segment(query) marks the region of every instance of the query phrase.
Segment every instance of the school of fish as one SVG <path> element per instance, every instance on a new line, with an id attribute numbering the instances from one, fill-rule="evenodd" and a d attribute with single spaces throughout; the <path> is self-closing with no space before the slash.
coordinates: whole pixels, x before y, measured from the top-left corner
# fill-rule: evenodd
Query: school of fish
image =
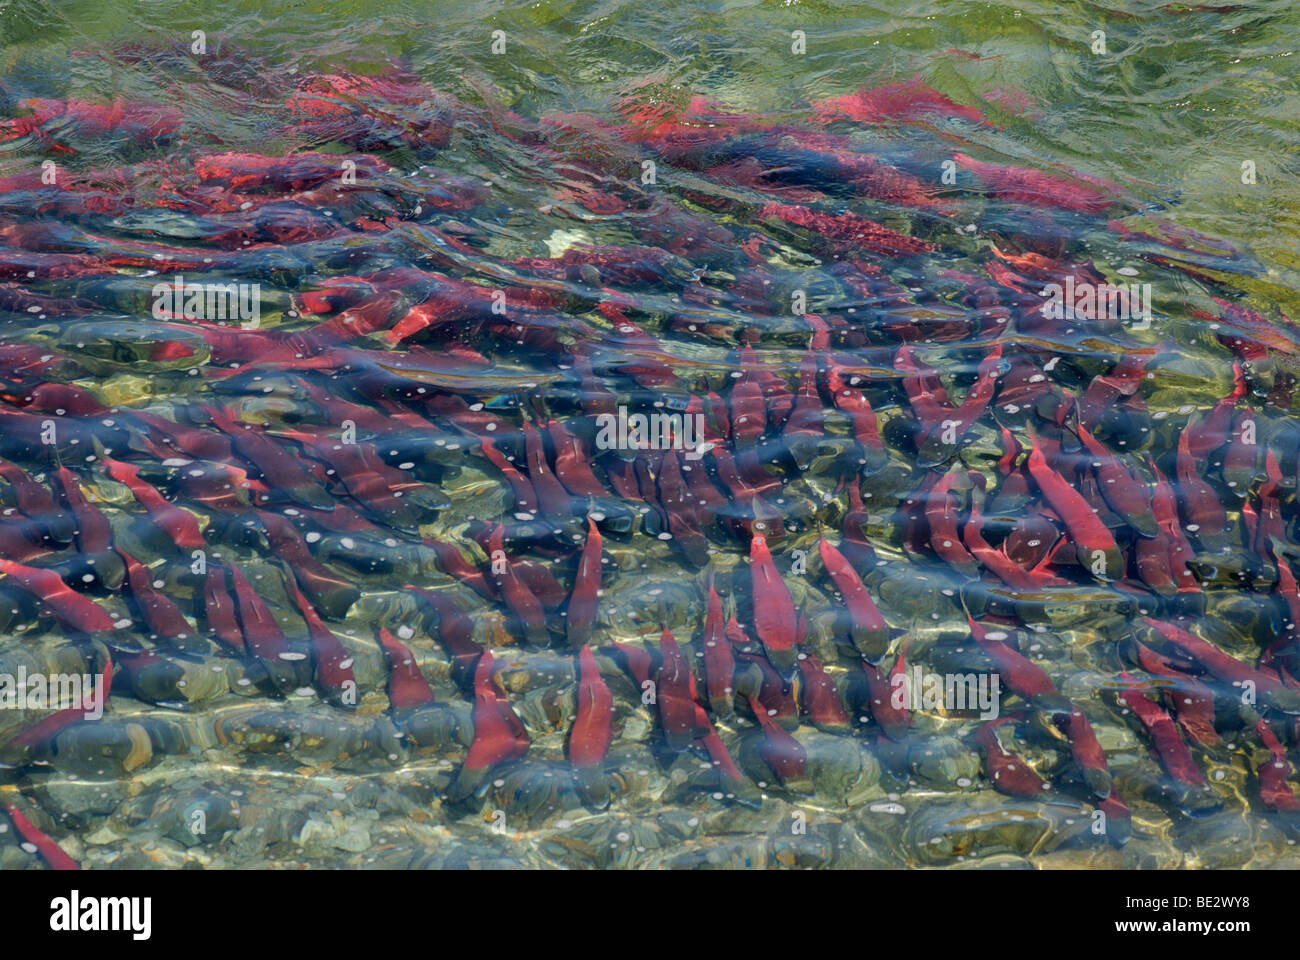
<path id="1" fill-rule="evenodd" d="M 52 777 L 130 784 L 162 765 L 213 759 L 319 777 L 424 770 L 433 786 L 412 817 L 468 826 L 485 845 L 534 829 L 546 862 L 624 865 L 722 863 L 757 829 L 774 839 L 756 856 L 772 865 L 841 865 L 853 835 L 884 866 L 930 866 L 1069 848 L 1117 851 L 1169 830 L 1191 851 L 1199 824 L 1231 812 L 1299 834 L 1300 640 L 1295 327 L 1275 310 L 1245 303 L 1230 280 L 1258 268 L 1250 255 L 1172 224 L 1121 187 L 1076 172 L 977 159 L 956 133 L 989 126 L 981 113 L 913 80 L 814 101 L 797 117 L 748 116 L 696 95 L 674 103 L 632 91 L 604 115 L 515 113 L 489 94 L 469 104 L 405 74 L 277 76 L 227 59 L 215 64 L 231 97 L 264 121 L 275 150 L 230 149 L 186 117 L 183 84 L 171 103 L 0 98 L 0 560 L 0 672 L 102 674 L 105 702 L 48 711 L 0 710 L 0 800 L 29 864 L 75 870 L 67 837 L 124 814 L 114 805 L 69 819 L 46 807 Z M 1157 308 L 1151 322 L 1044 311 L 1045 287 L 1150 282 Z M 916 671 L 998 679 L 996 714 L 897 699 Z M 201 285 L 255 285 L 256 316 L 212 315 Z M 203 841 L 217 847 L 244 825 L 228 796 L 224 826 Z M 660 429 L 606 430 L 635 417 Z M 669 833 L 704 851 L 679 856 Z M 141 70 L 166 61 L 137 51 Z"/>

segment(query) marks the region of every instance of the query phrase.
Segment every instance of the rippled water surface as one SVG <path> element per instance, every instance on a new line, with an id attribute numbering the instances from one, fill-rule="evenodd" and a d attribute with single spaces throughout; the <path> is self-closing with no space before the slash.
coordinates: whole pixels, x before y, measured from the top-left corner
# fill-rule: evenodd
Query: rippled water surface
<path id="1" fill-rule="evenodd" d="M 1296 13 L 1291 4 L 670 4 L 43 3 L 0 0 L 0 804 L 0 867 L 938 867 L 1295 866 L 1300 679 L 1296 632 L 1297 329 Z M 46 680 L 86 675 L 112 687 L 52 710 L 29 700 Z M 1113 283 L 1125 292 L 1067 314 L 1051 302 Z"/>

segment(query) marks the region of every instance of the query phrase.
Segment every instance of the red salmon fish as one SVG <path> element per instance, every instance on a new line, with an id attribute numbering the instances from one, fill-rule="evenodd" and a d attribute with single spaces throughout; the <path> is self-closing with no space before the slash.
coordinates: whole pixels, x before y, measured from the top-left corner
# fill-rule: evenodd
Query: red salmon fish
<path id="1" fill-rule="evenodd" d="M 775 567 L 764 536 L 755 534 L 750 543 L 750 568 L 755 631 L 773 665 L 787 672 L 794 666 L 798 629 L 797 616 L 789 590 Z"/>
<path id="2" fill-rule="evenodd" d="M 614 707 L 612 695 L 601 676 L 590 647 L 584 643 L 578 654 L 577 714 L 569 734 L 568 746 L 570 762 L 577 768 L 597 767 L 603 762 L 612 740 L 612 718 Z"/>
<path id="3" fill-rule="evenodd" d="M 25 842 L 31 844 L 53 870 L 81 870 L 80 866 L 49 837 L 38 828 L 12 802 L 6 802 L 3 807 L 14 825 L 15 829 Z"/>
<path id="4" fill-rule="evenodd" d="M 858 573 L 839 550 L 823 537 L 819 539 L 819 551 L 824 567 L 842 598 L 849 615 L 850 636 L 856 649 L 871 663 L 879 663 L 887 650 L 889 639 L 888 626 Z"/>
<path id="5" fill-rule="evenodd" d="M 0 558 L 0 572 L 25 592 L 33 596 L 52 617 L 71 629 L 87 633 L 113 630 L 116 626 L 106 610 L 87 597 L 77 593 L 67 586 L 57 572 L 51 569 L 31 567 Z"/>
<path id="6" fill-rule="evenodd" d="M 387 688 L 391 710 L 404 711 L 432 704 L 435 699 L 432 689 L 420 670 L 413 654 L 408 647 L 391 634 L 387 629 L 381 626 L 377 630 L 377 638 L 387 660 L 389 669 Z"/>
<path id="7" fill-rule="evenodd" d="M 474 683 L 475 701 L 473 711 L 474 737 L 464 765 L 470 771 L 484 770 L 496 764 L 523 756 L 531 742 L 522 723 L 511 707 L 510 703 L 495 677 L 495 663 L 491 651 L 484 651 L 475 669 Z"/>

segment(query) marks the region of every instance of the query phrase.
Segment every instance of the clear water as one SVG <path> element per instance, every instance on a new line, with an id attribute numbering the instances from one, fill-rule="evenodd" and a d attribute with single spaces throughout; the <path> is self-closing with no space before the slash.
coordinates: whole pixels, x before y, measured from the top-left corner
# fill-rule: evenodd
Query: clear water
<path id="1" fill-rule="evenodd" d="M 1297 440 L 1290 420 L 1297 282 L 1294 9 L 1282 2 L 1213 9 L 1166 5 L 536 4 L 51 4 L 0 1 L 0 79 L 11 136 L 0 143 L 6 305 L 0 342 L 37 368 L 12 360 L 1 454 L 55 494 L 62 464 L 195 633 L 167 644 L 144 625 L 139 601 L 48 516 L 5 486 L 6 525 L 31 542 L 30 567 L 51 567 L 123 627 L 88 635 L 33 605 L 41 592 L 0 585 L 14 604 L 0 642 L 0 673 L 116 670 L 105 716 L 1 754 L 0 793 L 85 867 L 214 866 L 1216 866 L 1293 864 L 1294 823 L 1261 796 L 1261 717 L 1293 758 L 1289 676 L 1257 700 L 1194 657 L 1174 662 L 1211 691 L 1218 744 L 1176 730 L 1204 784 L 1180 785 L 1119 692 L 1163 685 L 1136 657 L 1133 639 L 1170 652 L 1144 619 L 1175 623 L 1248 667 L 1291 628 L 1276 563 L 1291 563 L 1285 543 L 1266 550 L 1213 448 L 1198 463 L 1227 519 L 1226 550 L 1203 541 L 1185 507 L 1177 527 L 1198 551 L 1196 600 L 1158 598 L 1131 566 L 1142 523 L 1111 515 L 1129 562 L 1121 585 L 1062 557 L 1043 593 L 1000 620 L 995 573 L 951 563 L 908 501 L 940 475 L 954 477 L 957 528 L 970 525 L 969 470 L 1000 490 L 1006 426 L 1023 452 L 1054 428 L 1040 394 L 1079 395 L 1123 357 L 1149 351 L 1148 377 L 1099 436 L 1144 482 L 1175 475 L 1178 437 L 1233 389 L 1217 298 L 1260 312 L 1269 330 L 1240 404 L 1279 463 L 1281 540 L 1292 541 Z M 696 539 L 682 534 L 631 469 L 631 497 L 615 488 L 616 451 L 600 451 L 583 405 L 596 383 L 635 411 L 679 410 L 708 387 L 735 413 L 737 383 L 772 375 L 794 393 L 814 329 L 806 313 L 829 324 L 829 347 L 817 353 L 821 443 L 810 458 L 770 414 L 756 466 L 771 477 L 765 533 L 804 630 L 799 650 L 823 666 L 846 723 L 813 715 L 806 667 L 792 692 L 765 686 L 761 698 L 806 756 L 794 773 L 742 694 L 711 704 L 704 665 L 708 576 L 744 631 L 737 687 L 787 669 L 756 627 L 749 540 L 754 515 L 704 458 L 720 506 Z M 960 603 L 1048 674 L 1057 699 L 1019 695 L 1002 669 L 1003 744 L 1051 785 L 1032 800 L 995 790 L 976 715 L 921 706 L 901 733 L 876 717 L 818 537 L 843 545 L 848 481 L 858 484 L 875 559 L 847 551 L 889 627 L 883 669 L 997 673 Z M 1032 276 L 1026 252 L 1153 288 L 1152 324 L 1036 324 L 989 264 Z M 613 740 L 592 787 L 572 764 L 572 727 L 583 710 L 567 607 L 592 511 L 603 521 L 603 587 L 589 644 L 613 702 Z M 487 435 L 532 478 L 521 427 L 537 416 L 581 436 L 605 495 L 571 495 L 562 514 L 523 504 L 477 444 Z M 896 359 L 906 339 L 959 405 L 995 342 L 1003 345 L 994 400 L 931 476 Z M 468 775 L 471 738 L 491 725 L 433 607 L 406 586 L 430 589 L 468 615 L 475 643 L 492 650 L 501 702 L 527 730 L 528 752 Z M 307 588 L 352 664 L 355 701 L 321 683 L 320 652 L 287 585 L 298 563 L 257 531 L 256 507 L 288 519 L 321 569 L 358 594 L 339 608 Z M 226 410 L 313 471 L 313 493 L 280 485 L 246 454 L 159 450 L 160 419 L 205 431 L 205 404 Z M 156 319 L 153 283 L 205 276 L 261 285 L 257 330 Z M 646 699 L 627 649 L 647 652 L 655 690 L 664 693 L 665 625 L 696 675 L 697 699 L 742 777 L 730 781 L 691 720 L 683 750 L 670 713 Z M 260 185 L 231 179 L 229 154 L 315 153 L 359 163 L 360 185 Z M 351 403 L 360 437 L 405 480 L 406 507 L 377 506 L 352 475 L 302 438 L 342 442 L 344 414 L 319 394 Z M 223 643 L 208 583 L 244 616 L 255 610 L 226 569 L 241 570 L 285 641 L 289 659 Z M 107 468 L 118 457 L 199 523 L 214 582 Z M 1064 702 L 1086 713 L 1132 823 L 1119 828 L 1055 717 Z M 865 454 L 823 382 L 832 361 L 872 403 L 884 446 Z M 487 522 L 511 526 L 504 550 L 546 610 L 530 632 L 498 583 Z M 410 650 L 435 706 L 395 710 L 380 626 Z M 323 294 L 353 277 L 373 283 L 375 330 L 352 340 Z M 246 471 L 253 482 L 235 502 L 203 500 L 183 460 Z M 815 119 L 837 97 L 914 82 L 870 117 Z M 1044 511 L 1037 495 L 985 510 L 989 540 Z M 977 165 L 1031 169 L 1063 185 L 1028 199 Z M 81 414 L 30 392 L 41 383 L 73 384 L 110 411 Z M 792 223 L 793 210 L 865 217 L 893 233 L 859 244 L 854 220 Z M 894 169 L 912 186 L 889 195 L 880 167 L 855 187 L 843 159 Z M 483 575 L 486 597 L 449 573 L 435 540 Z M 0 836 L 0 867 L 36 868 L 49 860 Z M 388 336 L 431 293 L 448 318 Z M 2 710 L 0 742 L 23 734 L 43 711 Z M 105 122 L 33 100 L 126 106 Z M 964 298 L 990 279 L 1011 323 Z M 1031 405 L 1013 399 L 1012 373 L 1041 368 Z M 1265 469 L 1259 454 L 1244 502 L 1262 516 Z M 1051 464 L 1077 490 L 1092 468 L 1065 458 Z M 699 152 L 663 136 L 703 129 Z M 59 206 L 56 188 L 98 199 Z M 506 321 L 490 311 L 494 290 L 505 290 Z M 912 256 L 894 233 L 933 245 Z M 1173 695 L 1149 701 L 1181 721 Z M 57 184 L 28 184 L 53 161 Z M 945 160 L 972 157 L 945 183 Z M 1100 208 L 1071 209 L 1076 190 Z"/>

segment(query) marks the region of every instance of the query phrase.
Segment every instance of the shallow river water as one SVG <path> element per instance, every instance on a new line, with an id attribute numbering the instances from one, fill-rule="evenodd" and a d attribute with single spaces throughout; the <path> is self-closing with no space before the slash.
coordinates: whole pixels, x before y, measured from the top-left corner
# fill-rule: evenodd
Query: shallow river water
<path id="1" fill-rule="evenodd" d="M 1173 868 L 1297 866 L 1300 710 L 1296 384 L 1300 375 L 1296 11 L 1290 3 L 1190 4 L 452 3 L 0 3 L 0 868 L 495 867 Z"/>

